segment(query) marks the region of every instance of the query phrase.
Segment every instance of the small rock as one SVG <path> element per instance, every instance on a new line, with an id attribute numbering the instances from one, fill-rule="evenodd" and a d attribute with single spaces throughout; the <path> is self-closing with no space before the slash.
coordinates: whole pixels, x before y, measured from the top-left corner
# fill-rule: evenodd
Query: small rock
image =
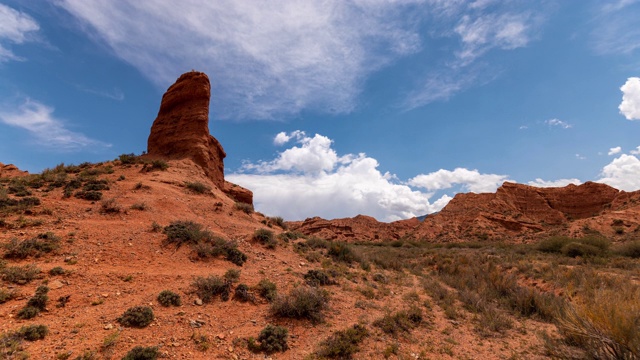
<path id="1" fill-rule="evenodd" d="M 197 298 L 194 300 L 194 304 L 198 306 L 199 306 L 203 305 L 203 301 L 199 298 Z"/>
<path id="2" fill-rule="evenodd" d="M 226 339 L 225 338 L 225 335 L 222 333 L 221 333 L 216 336 L 216 337 L 222 340 Z"/>
<path id="3" fill-rule="evenodd" d="M 61 281 L 57 280 L 53 280 L 48 283 L 48 287 L 51 289 L 58 289 L 63 287 L 64 285 Z"/>
<path id="4" fill-rule="evenodd" d="M 113 324 L 110 323 L 104 326 L 104 330 L 110 330 L 114 328 Z"/>
<path id="5" fill-rule="evenodd" d="M 190 320 L 190 326 L 194 328 L 199 328 L 206 324 L 206 322 L 201 320 Z"/>

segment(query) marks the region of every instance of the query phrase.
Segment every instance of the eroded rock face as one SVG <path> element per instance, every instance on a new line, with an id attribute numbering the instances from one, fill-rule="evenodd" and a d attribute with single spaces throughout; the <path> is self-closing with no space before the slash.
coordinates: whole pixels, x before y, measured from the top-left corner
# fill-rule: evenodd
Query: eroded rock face
<path id="1" fill-rule="evenodd" d="M 19 168 L 12 164 L 4 165 L 6 164 L 0 163 L 0 178 L 8 178 L 24 176 L 28 175 L 29 173 L 25 171 L 20 170 Z"/>
<path id="2" fill-rule="evenodd" d="M 224 159 L 226 155 L 220 143 L 209 132 L 209 119 L 210 83 L 206 74 L 193 71 L 181 75 L 173 85 L 167 90 L 163 96 L 159 112 L 152 126 L 148 142 L 147 154 L 152 157 L 158 157 L 166 159 L 178 159 L 189 158 L 204 169 L 206 174 L 218 188 L 224 189 Z"/>
<path id="3" fill-rule="evenodd" d="M 578 186 L 574 185 L 558 188 L 541 188 L 520 184 L 505 182 L 495 193 L 481 194 L 459 194 L 439 213 L 428 217 L 416 230 L 415 235 L 429 239 L 441 238 L 455 240 L 491 237 L 496 238 L 505 238 L 544 231 L 579 220 L 600 216 L 610 208 L 620 194 L 619 190 L 604 184 L 589 182 Z"/>

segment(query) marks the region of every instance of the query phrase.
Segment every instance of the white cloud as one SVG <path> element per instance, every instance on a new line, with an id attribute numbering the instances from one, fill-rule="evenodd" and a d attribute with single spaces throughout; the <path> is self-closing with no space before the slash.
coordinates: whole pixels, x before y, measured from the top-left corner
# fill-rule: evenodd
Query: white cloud
<path id="1" fill-rule="evenodd" d="M 623 94 L 622 102 L 619 106 L 620 113 L 625 116 L 626 120 L 640 120 L 640 77 L 629 77 L 626 82 L 620 89 Z"/>
<path id="2" fill-rule="evenodd" d="M 416 21 L 407 21 L 406 13 L 415 1 L 392 2 L 384 1 L 353 1 L 331 0 L 321 2 L 288 0 L 269 2 L 268 6 L 258 6 L 253 0 L 190 1 L 152 0 L 133 2 L 90 0 L 61 0 L 56 3 L 91 27 L 113 50 L 117 56 L 132 64 L 153 81 L 162 86 L 170 85 L 179 74 L 193 68 L 206 72 L 212 77 L 213 111 L 218 117 L 233 118 L 272 119 L 299 113 L 303 109 L 316 109 L 336 113 L 345 113 L 353 109 L 366 77 L 397 58 L 416 52 L 422 47 Z"/>
<path id="3" fill-rule="evenodd" d="M 582 155 L 578 153 L 576 153 L 575 156 L 578 160 L 586 160 L 587 158 L 587 157 Z"/>
<path id="4" fill-rule="evenodd" d="M 560 127 L 564 129 L 567 129 L 572 128 L 572 125 L 564 121 L 554 118 L 552 119 L 546 120 L 545 123 L 546 124 L 550 126 L 556 127 Z"/>
<path id="5" fill-rule="evenodd" d="M 2 43 L 8 42 L 16 44 L 21 44 L 32 39 L 33 33 L 39 31 L 39 25 L 33 18 L 28 15 L 0 3 L 0 62 L 5 62 L 11 60 L 24 60 L 15 54 Z"/>
<path id="6" fill-rule="evenodd" d="M 470 170 L 463 168 L 457 168 L 452 171 L 441 169 L 432 173 L 419 175 L 409 180 L 408 184 L 413 186 L 425 188 L 429 191 L 434 191 L 438 190 L 449 189 L 456 185 L 462 185 L 463 190 L 479 193 L 492 192 L 496 190 L 504 181 L 508 180 L 508 176 L 504 175 L 490 174 L 482 174 L 476 170 Z"/>
<path id="7" fill-rule="evenodd" d="M 463 44 L 462 49 L 456 54 L 464 66 L 468 64 L 492 48 L 498 48 L 508 50 L 526 46 L 530 40 L 529 21 L 526 14 L 518 14 L 505 13 L 501 14 L 484 14 L 475 18 L 469 15 L 464 15 L 457 25 L 454 30 L 460 37 Z"/>
<path id="8" fill-rule="evenodd" d="M 254 193 L 254 201 L 257 209 L 267 214 L 283 216 L 287 219 L 302 219 L 312 216 L 319 216 L 328 218 L 351 217 L 361 213 L 385 221 L 389 221 L 408 218 L 438 211 L 447 204 L 451 197 L 444 194 L 432 202 L 433 193 L 414 190 L 410 185 L 398 180 L 395 175 L 380 172 L 377 160 L 362 154 L 348 154 L 339 156 L 332 147 L 332 140 L 325 136 L 316 134 L 312 138 L 301 131 L 280 134 L 275 137 L 282 139 L 287 138 L 296 140 L 296 145 L 279 153 L 274 160 L 244 165 L 241 171 L 225 176 L 228 180 L 251 189 Z"/>
<path id="9" fill-rule="evenodd" d="M 591 25 L 592 30 L 591 35 L 593 46 L 596 52 L 603 54 L 631 54 L 640 48 L 640 29 L 637 25 L 640 8 L 640 1 L 636 0 L 622 0 L 610 2 L 595 2 L 594 16 Z"/>
<path id="10" fill-rule="evenodd" d="M 601 178 L 596 181 L 605 183 L 618 189 L 628 191 L 634 191 L 640 189 L 640 161 L 637 157 L 632 155 L 623 154 L 604 167 L 601 173 Z"/>
<path id="11" fill-rule="evenodd" d="M 34 100 L 26 99 L 23 104 L 16 106 L 3 106 L 0 110 L 0 121 L 8 125 L 25 129 L 35 137 L 39 145 L 46 146 L 58 150 L 69 151 L 90 147 L 108 147 L 112 145 L 91 139 L 80 133 L 77 133 L 66 129 L 64 123 L 53 116 L 54 109 Z"/>
<path id="12" fill-rule="evenodd" d="M 609 156 L 617 154 L 621 152 L 622 150 L 623 149 L 620 146 L 616 147 L 610 148 L 608 154 Z"/>
<path id="13" fill-rule="evenodd" d="M 570 179 L 560 179 L 556 180 L 548 181 L 538 178 L 534 181 L 530 181 L 526 184 L 537 187 L 562 187 L 566 186 L 570 184 L 580 185 L 582 182 L 578 179 L 574 178 Z"/>
<path id="14" fill-rule="evenodd" d="M 640 146 L 639 146 L 635 149 L 630 151 L 630 154 L 635 155 L 640 155 Z"/>

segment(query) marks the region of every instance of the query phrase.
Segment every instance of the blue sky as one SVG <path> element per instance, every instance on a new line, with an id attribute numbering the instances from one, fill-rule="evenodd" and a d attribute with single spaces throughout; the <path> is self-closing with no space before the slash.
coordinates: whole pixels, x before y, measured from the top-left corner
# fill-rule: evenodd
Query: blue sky
<path id="1" fill-rule="evenodd" d="M 394 220 L 439 211 L 456 192 L 492 192 L 505 180 L 541 186 L 556 186 L 597 180 L 627 191 L 640 189 L 640 51 L 640 0 L 591 1 L 587 0 L 498 1 L 490 0 L 351 0 L 257 2 L 240 0 L 174 2 L 169 0 L 127 1 L 70 0 L 30 1 L 0 0 L 0 161 L 34 172 L 62 163 L 94 162 L 116 158 L 120 153 L 142 153 L 163 92 L 182 73 L 193 69 L 206 72 L 212 81 L 210 129 L 227 151 L 226 178 L 254 190 L 256 210 L 293 220 L 315 215 L 330 218 L 367 214 L 382 220 Z"/>

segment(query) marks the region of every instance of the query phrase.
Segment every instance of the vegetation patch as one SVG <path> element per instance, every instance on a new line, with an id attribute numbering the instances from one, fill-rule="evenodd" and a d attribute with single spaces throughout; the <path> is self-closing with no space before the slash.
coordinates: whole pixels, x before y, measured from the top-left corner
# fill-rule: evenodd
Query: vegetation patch
<path id="1" fill-rule="evenodd" d="M 14 283 L 19 285 L 23 285 L 28 283 L 37 277 L 36 276 L 41 272 L 35 265 L 29 264 L 30 265 L 19 266 L 15 266 L 7 267 L 1 270 L 2 279 L 7 282 Z"/>
<path id="2" fill-rule="evenodd" d="M 401 332 L 409 332 L 421 324 L 423 320 L 422 310 L 416 306 L 412 306 L 410 309 L 397 312 L 393 314 L 387 314 L 383 317 L 373 322 L 373 325 L 380 328 L 385 333 L 393 335 L 397 335 Z"/>
<path id="3" fill-rule="evenodd" d="M 187 189 L 195 193 L 200 194 L 205 194 L 210 193 L 212 188 L 210 186 L 200 182 L 186 182 L 185 185 Z"/>
<path id="4" fill-rule="evenodd" d="M 316 286 L 333 285 L 337 283 L 324 271 L 322 270 L 309 270 L 304 276 L 306 283 L 312 286 Z"/>
<path id="5" fill-rule="evenodd" d="M 274 301 L 277 297 L 277 288 L 276 284 L 272 282 L 267 279 L 262 279 L 256 286 L 259 295 L 265 299 L 270 302 Z"/>
<path id="6" fill-rule="evenodd" d="M 154 315 L 151 307 L 147 306 L 136 306 L 126 310 L 123 315 L 118 318 L 117 321 L 124 326 L 131 327 L 143 328 L 149 325 L 154 319 Z"/>
<path id="7" fill-rule="evenodd" d="M 279 296 L 272 302 L 270 310 L 273 315 L 286 318 L 307 319 L 315 323 L 321 322 L 324 317 L 324 312 L 328 307 L 329 298 L 327 292 L 317 288 L 307 286 L 295 288 L 288 294 Z"/>
<path id="8" fill-rule="evenodd" d="M 158 347 L 150 347 L 136 346 L 128 352 L 121 360 L 154 360 L 158 358 L 160 354 L 159 353 Z"/>
<path id="9" fill-rule="evenodd" d="M 257 241 L 266 246 L 270 249 L 274 249 L 277 245 L 277 241 L 274 235 L 273 231 L 265 229 L 259 229 L 255 231 L 253 236 L 253 240 Z"/>
<path id="10" fill-rule="evenodd" d="M 52 252 L 59 247 L 60 238 L 51 232 L 43 233 L 31 239 L 25 240 L 21 242 L 15 238 L 11 239 L 9 243 L 5 245 L 5 250 L 4 258 L 23 259 L 32 256 L 38 257 L 43 254 Z"/>
<path id="11" fill-rule="evenodd" d="M 196 278 L 192 285 L 195 289 L 195 292 L 204 303 L 211 303 L 216 296 L 220 297 L 222 301 L 228 301 L 230 296 L 232 282 L 215 275 L 212 275 L 208 277 L 200 277 Z"/>
<path id="12" fill-rule="evenodd" d="M 182 304 L 180 295 L 169 290 L 164 290 L 158 295 L 157 300 L 161 305 L 166 307 L 173 306 L 181 306 L 181 303 Z"/>
<path id="13" fill-rule="evenodd" d="M 320 344 L 320 348 L 316 354 L 322 358 L 341 359 L 351 359 L 353 355 L 359 351 L 359 344 L 369 335 L 367 330 L 363 325 L 357 324 L 352 327 L 344 330 L 334 332 L 330 337 L 325 340 Z"/>
<path id="14" fill-rule="evenodd" d="M 277 352 L 285 352 L 288 348 L 287 340 L 288 336 L 288 329 L 280 326 L 268 324 L 260 333 L 258 337 L 258 342 L 257 344 L 253 338 L 249 338 L 248 343 L 248 347 L 251 351 L 258 352 L 263 352 L 270 354 Z"/>
<path id="15" fill-rule="evenodd" d="M 239 210 L 247 214 L 252 214 L 254 211 L 253 205 L 242 202 L 235 202 L 235 203 L 234 207 L 238 210 Z"/>

